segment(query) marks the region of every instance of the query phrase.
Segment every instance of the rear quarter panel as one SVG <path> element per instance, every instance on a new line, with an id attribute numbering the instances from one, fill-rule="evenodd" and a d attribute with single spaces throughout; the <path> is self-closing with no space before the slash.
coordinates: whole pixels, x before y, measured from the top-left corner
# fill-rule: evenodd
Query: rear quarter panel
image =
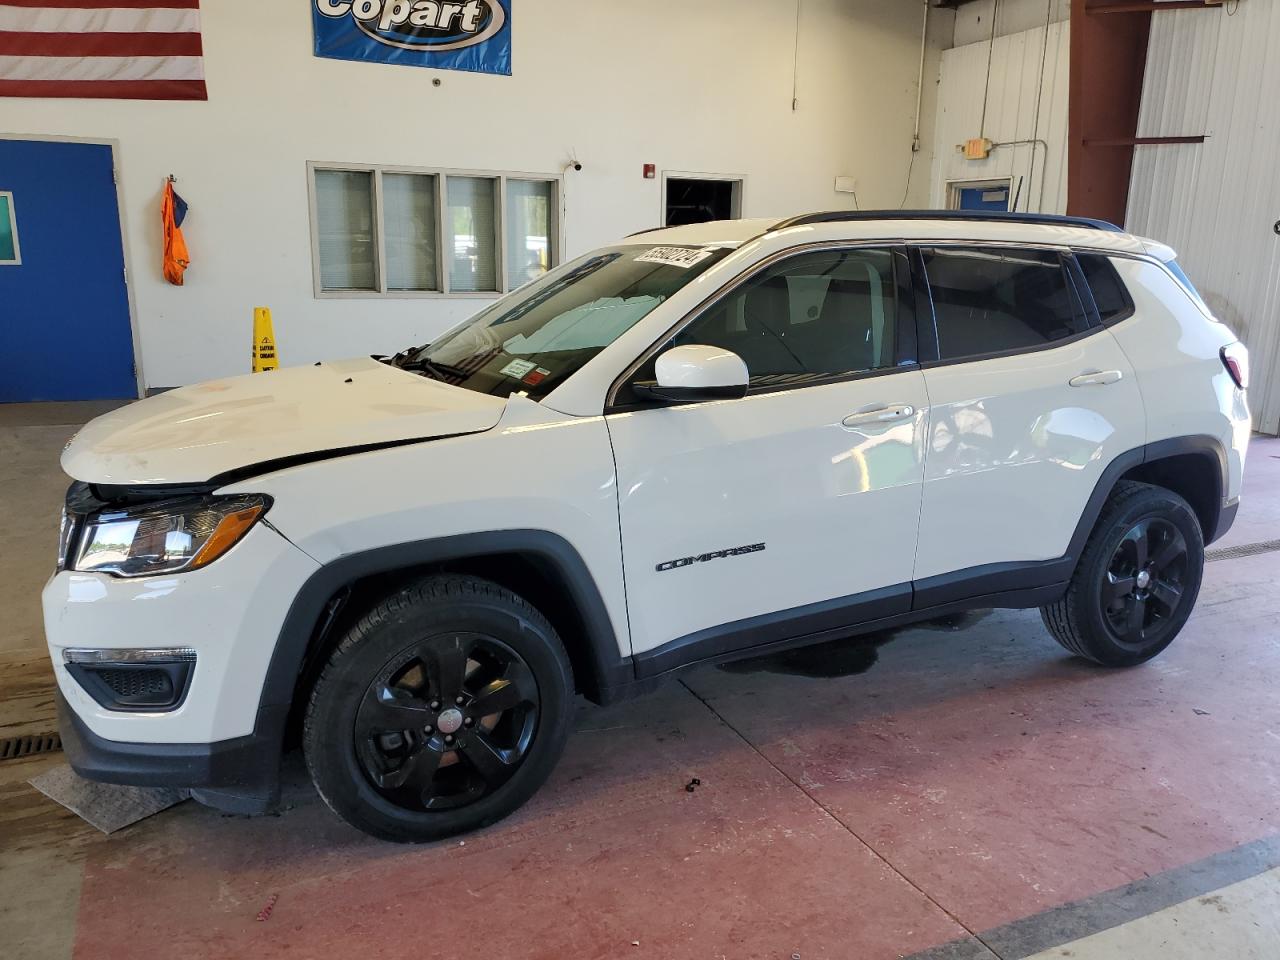
<path id="1" fill-rule="evenodd" d="M 1219 350 L 1237 339 L 1226 326 L 1210 318 L 1163 266 L 1143 259 L 1117 257 L 1112 259 L 1135 304 L 1134 315 L 1110 327 L 1111 332 L 1133 365 L 1145 406 L 1148 443 L 1178 437 L 1207 435 L 1219 440 L 1227 454 L 1228 480 L 1224 495 L 1229 499 L 1238 498 L 1251 423 L 1245 392 L 1237 388 L 1220 360 Z"/>

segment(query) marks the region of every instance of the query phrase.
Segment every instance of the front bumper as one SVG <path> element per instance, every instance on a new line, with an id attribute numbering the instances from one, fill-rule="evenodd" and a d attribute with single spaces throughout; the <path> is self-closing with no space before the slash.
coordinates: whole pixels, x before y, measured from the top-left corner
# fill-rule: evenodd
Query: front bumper
<path id="1" fill-rule="evenodd" d="M 267 812 L 278 797 L 278 774 L 286 707 L 260 717 L 261 732 L 227 741 L 201 744 L 133 743 L 107 740 L 95 734 L 69 706 L 59 689 L 56 694 L 60 734 L 64 753 L 75 773 L 92 781 L 139 786 L 191 789 L 194 798 L 225 811 L 248 814 Z"/>
<path id="2" fill-rule="evenodd" d="M 274 801 L 291 683 L 264 697 L 264 684 L 286 617 L 299 591 L 319 565 L 269 526 L 259 524 L 225 555 L 205 568 L 178 575 L 130 579 L 62 570 L 49 580 L 43 594 L 45 627 L 56 680 L 60 725 L 65 752 L 72 768 L 87 779 L 111 783 L 191 789 L 198 800 L 235 812 L 260 812 Z M 75 659 L 87 651 L 108 661 L 176 645 L 194 655 L 183 697 L 170 708 L 121 707 L 109 697 L 94 696 L 63 660 L 67 650 Z"/>
<path id="3" fill-rule="evenodd" d="M 87 729 L 102 740 L 142 744 L 212 744 L 250 736 L 256 729 L 262 704 L 265 678 L 289 609 L 302 586 L 318 568 L 316 562 L 268 526 L 259 524 L 223 557 L 204 568 L 181 574 L 131 579 L 63 570 L 50 579 L 43 592 L 45 629 L 57 684 L 66 702 Z M 166 709 L 117 709 L 91 694 L 64 662 L 64 651 L 77 655 L 89 650 L 109 662 L 117 650 L 125 656 L 149 649 L 183 647 L 195 656 L 182 702 Z"/>

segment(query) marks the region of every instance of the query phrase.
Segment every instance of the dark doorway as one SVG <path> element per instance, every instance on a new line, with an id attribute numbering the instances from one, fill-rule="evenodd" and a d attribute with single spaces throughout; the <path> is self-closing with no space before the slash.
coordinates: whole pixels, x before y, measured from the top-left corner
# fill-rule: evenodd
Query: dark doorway
<path id="1" fill-rule="evenodd" d="M 739 216 L 740 197 L 742 180 L 728 179 L 702 179 L 668 176 L 665 181 L 665 201 L 664 222 L 666 226 L 677 226 L 716 220 L 734 219 Z"/>

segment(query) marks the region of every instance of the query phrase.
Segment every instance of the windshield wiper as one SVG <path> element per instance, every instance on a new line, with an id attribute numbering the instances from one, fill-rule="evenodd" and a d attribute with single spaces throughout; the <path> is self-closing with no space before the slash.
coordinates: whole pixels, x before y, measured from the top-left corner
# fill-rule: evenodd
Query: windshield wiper
<path id="1" fill-rule="evenodd" d="M 389 357 L 385 355 L 375 356 L 376 359 L 389 365 L 397 367 L 403 367 L 408 358 L 424 351 L 429 348 L 430 344 L 426 344 L 419 346 L 413 346 L 405 349 Z"/>
<path id="2" fill-rule="evenodd" d="M 425 358 L 404 362 L 398 365 L 402 369 L 413 372 L 423 372 L 431 374 L 434 378 L 446 382 L 451 382 L 455 380 L 464 379 L 469 375 L 466 371 L 444 364 L 437 363 Z"/>

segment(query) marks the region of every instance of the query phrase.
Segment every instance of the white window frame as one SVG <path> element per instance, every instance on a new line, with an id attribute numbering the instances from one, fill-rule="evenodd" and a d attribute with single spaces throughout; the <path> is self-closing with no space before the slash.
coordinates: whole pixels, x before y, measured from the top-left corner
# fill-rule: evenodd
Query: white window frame
<path id="1" fill-rule="evenodd" d="M 553 221 L 549 239 L 549 267 L 561 264 L 564 227 L 562 209 L 563 176 L 559 174 L 417 167 L 394 165 L 307 161 L 307 177 L 313 275 L 313 291 L 315 299 L 494 299 L 510 292 L 507 273 L 506 205 L 508 180 L 552 183 L 551 213 Z M 367 173 L 371 175 L 378 290 L 327 290 L 323 288 L 320 271 L 318 208 L 316 194 L 316 171 L 339 171 Z M 435 177 L 436 241 L 436 289 L 427 291 L 399 291 L 387 289 L 383 203 L 383 174 L 427 175 Z M 449 286 L 446 240 L 447 177 L 463 177 L 497 181 L 495 220 L 497 289 L 489 291 L 450 291 Z"/>
<path id="2" fill-rule="evenodd" d="M 21 266 L 22 262 L 19 233 L 14 197 L 12 191 L 0 191 L 0 198 L 6 198 L 8 202 L 8 212 L 14 247 L 14 258 L 0 260 L 0 266 Z"/>

